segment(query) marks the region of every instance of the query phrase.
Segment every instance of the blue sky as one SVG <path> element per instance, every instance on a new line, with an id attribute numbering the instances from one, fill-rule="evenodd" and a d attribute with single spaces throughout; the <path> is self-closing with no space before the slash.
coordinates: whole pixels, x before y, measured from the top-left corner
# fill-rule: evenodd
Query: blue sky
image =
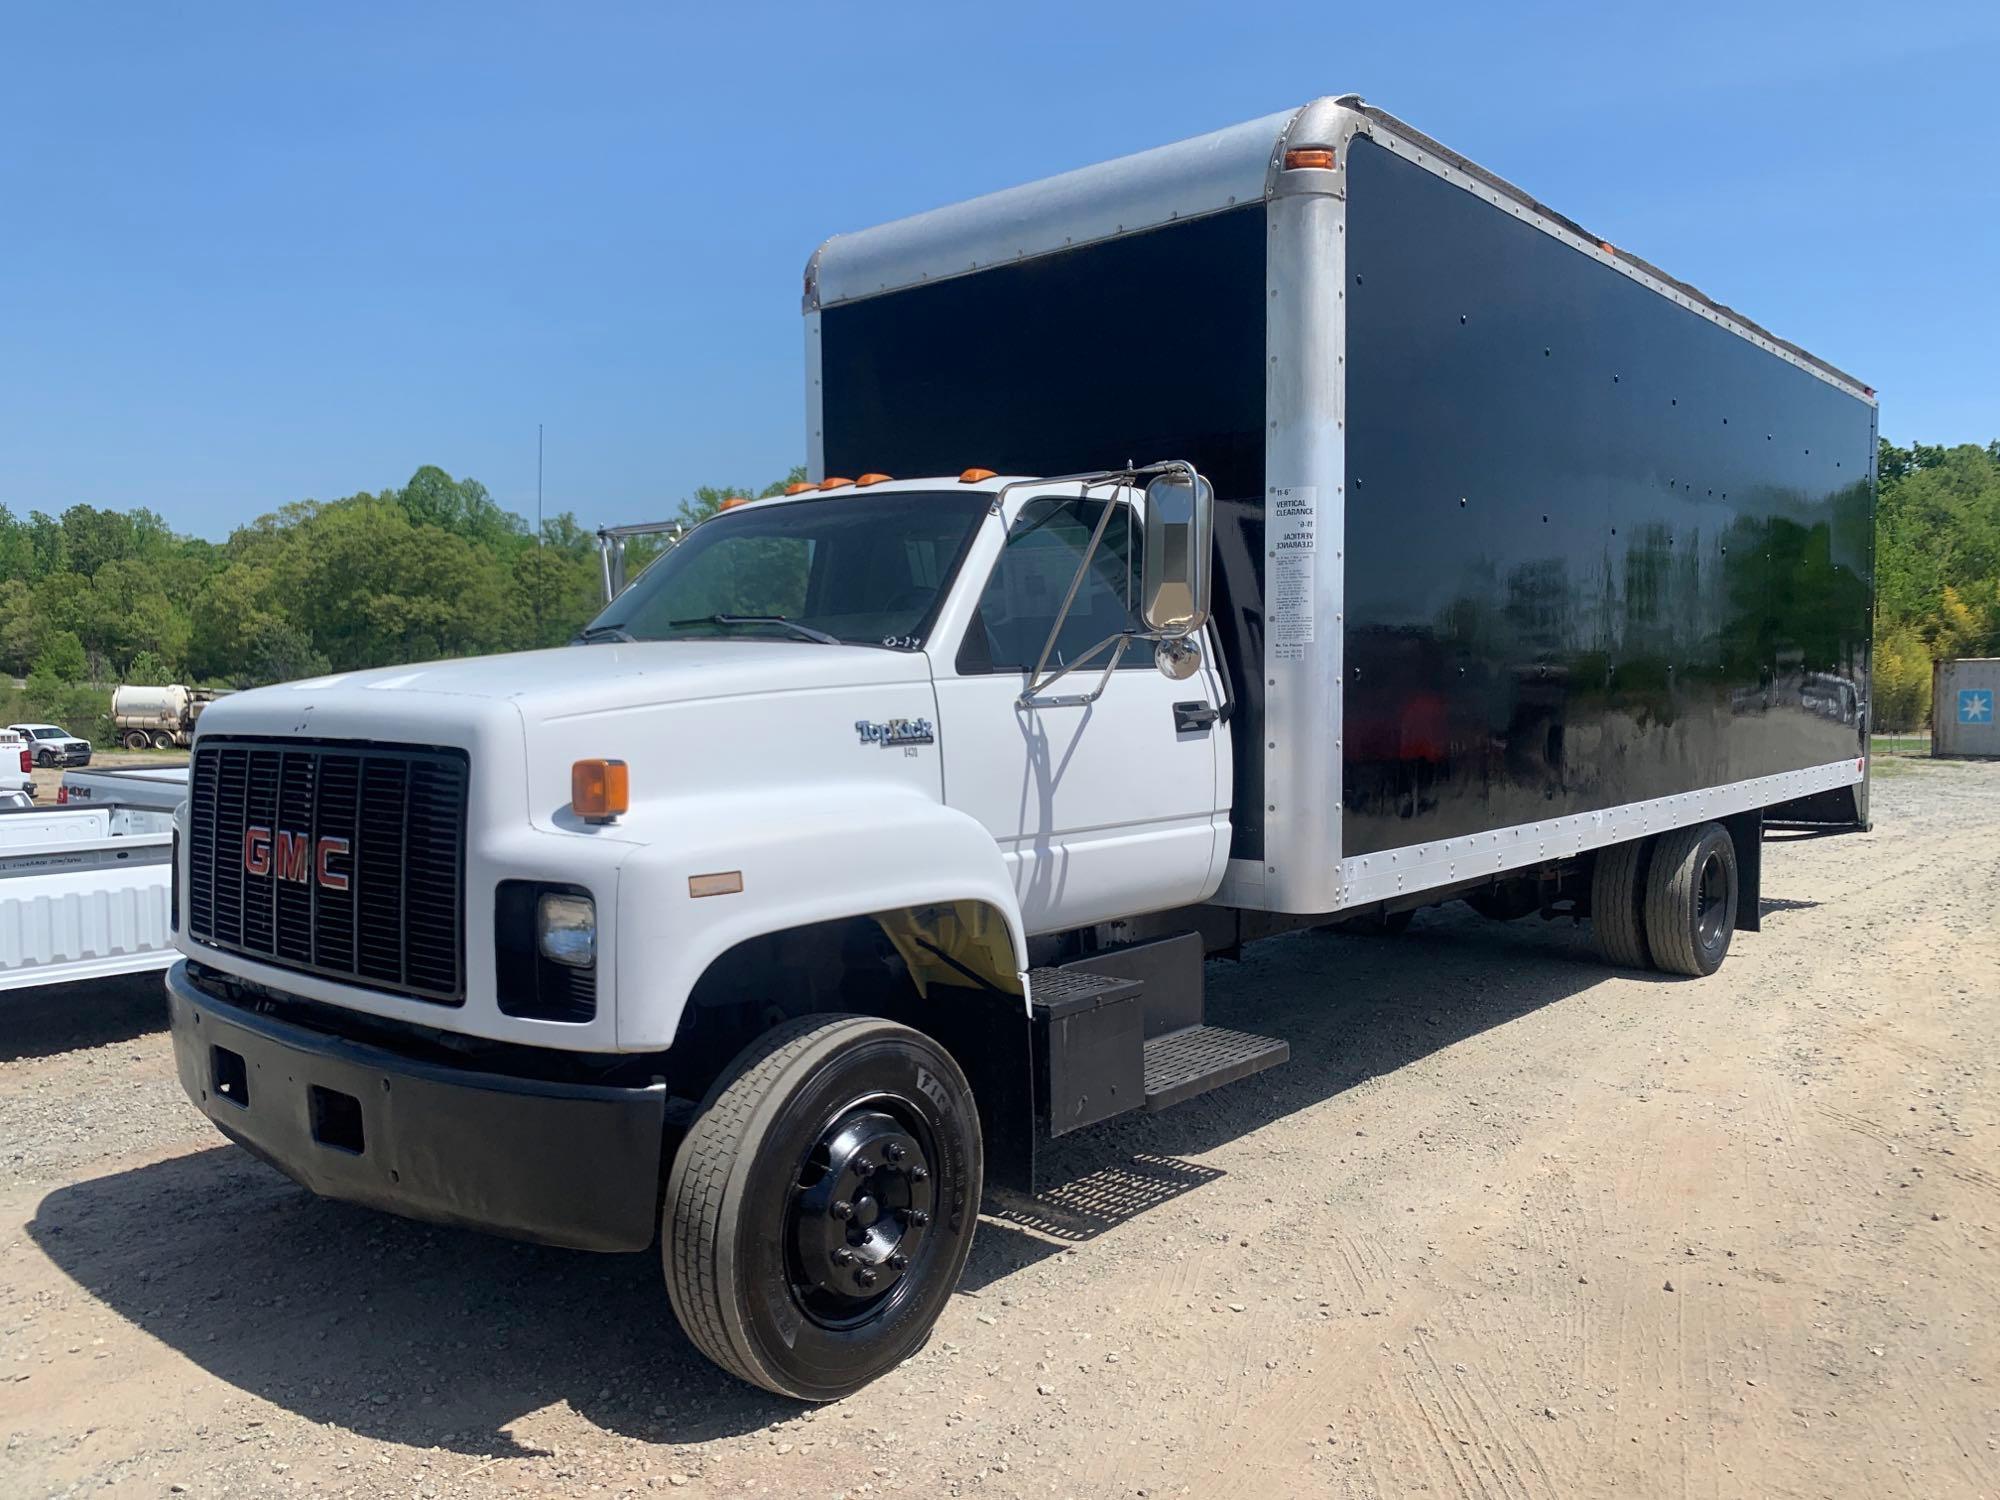
<path id="1" fill-rule="evenodd" d="M 547 503 L 594 523 L 661 515 L 698 483 L 763 483 L 803 458 L 799 286 L 804 260 L 823 236 L 1231 123 L 1330 92 L 1357 90 L 1581 221 L 1880 388 L 1885 436 L 1943 442 L 2000 438 L 2000 5 L 1692 4 L 1676 8 L 1513 4 L 1291 5 L 832 6 L 43 4 L 12 0 L 0 21 L 0 501 L 14 510 L 150 504 L 178 528 L 213 537 L 281 503 L 397 484 L 426 461 L 481 478 L 506 505 L 533 513 L 536 422 L 547 424 Z"/>

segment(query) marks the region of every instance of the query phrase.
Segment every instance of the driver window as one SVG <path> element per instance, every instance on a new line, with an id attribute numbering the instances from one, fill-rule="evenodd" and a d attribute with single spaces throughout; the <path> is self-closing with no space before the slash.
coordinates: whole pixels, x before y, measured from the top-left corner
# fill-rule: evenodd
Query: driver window
<path id="1" fill-rule="evenodd" d="M 1020 512 L 970 623 L 956 663 L 961 673 L 1032 671 L 1107 500 L 1052 497 L 1030 501 Z M 1118 501 L 1049 658 L 1049 668 L 1071 665 L 1093 647 L 1122 631 L 1142 629 L 1134 609 L 1130 559 L 1134 543 L 1131 506 Z M 1155 655 L 1152 641 L 1133 641 L 1127 645 L 1120 668 L 1150 666 Z M 1086 670 L 1100 669 L 1110 656 L 1110 648 L 1092 658 Z"/>

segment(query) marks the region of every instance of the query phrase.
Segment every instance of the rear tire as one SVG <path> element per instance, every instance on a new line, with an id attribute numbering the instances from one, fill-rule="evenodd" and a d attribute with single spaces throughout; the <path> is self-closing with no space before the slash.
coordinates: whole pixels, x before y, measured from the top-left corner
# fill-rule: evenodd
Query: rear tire
<path id="1" fill-rule="evenodd" d="M 173 737 L 168 731 L 155 731 L 151 737 L 152 747 L 159 750 L 173 749 L 174 741 Z"/>
<path id="2" fill-rule="evenodd" d="M 148 747 L 151 742 L 148 734 L 142 730 L 130 730 L 123 735 L 123 742 L 126 749 L 134 751 L 142 750 Z"/>
<path id="3" fill-rule="evenodd" d="M 767 1033 L 738 1056 L 708 1097 L 676 1153 L 665 1197 L 662 1249 L 668 1291 L 681 1326 L 704 1355 L 741 1380 L 805 1402 L 836 1400 L 884 1374 L 923 1345 L 957 1282 L 973 1239 L 983 1180 L 982 1142 L 972 1092 L 956 1062 L 935 1041 L 909 1028 L 870 1016 L 804 1017 Z"/>
<path id="4" fill-rule="evenodd" d="M 1643 969 L 1652 966 L 1642 911 L 1642 899 L 1652 840 L 1638 839 L 1599 850 L 1592 875 L 1591 914 L 1596 943 L 1603 958 L 1615 966 Z"/>
<path id="5" fill-rule="evenodd" d="M 1675 830 L 1658 838 L 1647 882 L 1645 914 L 1646 937 L 1655 963 L 1665 971 L 1698 978 L 1716 972 L 1726 956 L 1735 924 L 1739 885 L 1734 840 L 1722 826 L 1710 823 Z"/>

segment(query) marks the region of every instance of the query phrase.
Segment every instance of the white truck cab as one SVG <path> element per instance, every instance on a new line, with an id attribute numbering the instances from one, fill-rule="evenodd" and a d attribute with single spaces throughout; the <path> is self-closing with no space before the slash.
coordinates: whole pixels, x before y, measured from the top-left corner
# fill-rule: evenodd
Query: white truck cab
<path id="1" fill-rule="evenodd" d="M 858 1069 L 866 1100 L 783 1128 L 776 1147 L 848 1182 L 810 1231 L 867 1218 L 800 1302 L 840 1337 L 838 1368 L 802 1364 L 783 1338 L 703 1346 L 746 1378 L 808 1398 L 850 1388 L 908 1352 L 948 1292 L 969 1242 L 985 1168 L 976 1078 L 1027 1183 L 1037 1113 L 1045 1136 L 1147 1105 L 1147 1036 L 1133 978 L 1078 973 L 1047 985 L 1039 1021 L 1028 1002 L 1032 947 L 1046 936 L 1206 901 L 1221 884 L 1229 842 L 1228 691 L 1206 633 L 1208 486 L 1184 463 L 1046 481 L 973 472 L 931 480 L 833 480 L 717 515 L 664 555 L 565 649 L 331 676 L 230 696 L 205 711 L 179 830 L 187 855 L 176 911 L 185 963 L 169 978 L 182 1081 L 219 1127 L 318 1191 L 565 1245 L 632 1250 L 653 1240 L 669 1113 L 808 1045 L 807 1085 Z M 1157 1018 L 1175 1100 L 1285 1059 L 1284 1045 L 1201 1026 L 1197 992 Z M 722 1326 L 710 1276 L 674 1260 L 675 1236 L 714 1236 L 698 1210 L 667 1208 L 668 1280 L 689 1327 Z M 675 1180 L 742 1165 L 697 1127 L 679 1145 Z M 758 1234 L 798 1246 L 794 1190 L 770 1199 Z M 943 1043 L 897 1022 L 934 1008 Z M 683 1185 L 667 1201 L 708 1204 L 716 1187 Z M 759 1101 L 787 1093 L 758 1075 Z"/>

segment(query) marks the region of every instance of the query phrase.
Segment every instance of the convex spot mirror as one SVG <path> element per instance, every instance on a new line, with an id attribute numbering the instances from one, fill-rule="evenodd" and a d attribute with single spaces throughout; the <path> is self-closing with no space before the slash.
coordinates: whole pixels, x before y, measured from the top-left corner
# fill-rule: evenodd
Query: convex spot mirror
<path id="1" fill-rule="evenodd" d="M 1192 676 L 1202 663 L 1200 650 L 1194 639 L 1178 638 L 1161 642 L 1156 650 L 1155 663 L 1162 674 L 1174 681 L 1183 681 Z"/>
<path id="2" fill-rule="evenodd" d="M 1209 481 L 1190 471 L 1177 471 L 1153 477 L 1146 486 L 1141 579 L 1140 615 L 1147 629 L 1169 640 L 1197 633 L 1208 620 L 1214 496 Z"/>

